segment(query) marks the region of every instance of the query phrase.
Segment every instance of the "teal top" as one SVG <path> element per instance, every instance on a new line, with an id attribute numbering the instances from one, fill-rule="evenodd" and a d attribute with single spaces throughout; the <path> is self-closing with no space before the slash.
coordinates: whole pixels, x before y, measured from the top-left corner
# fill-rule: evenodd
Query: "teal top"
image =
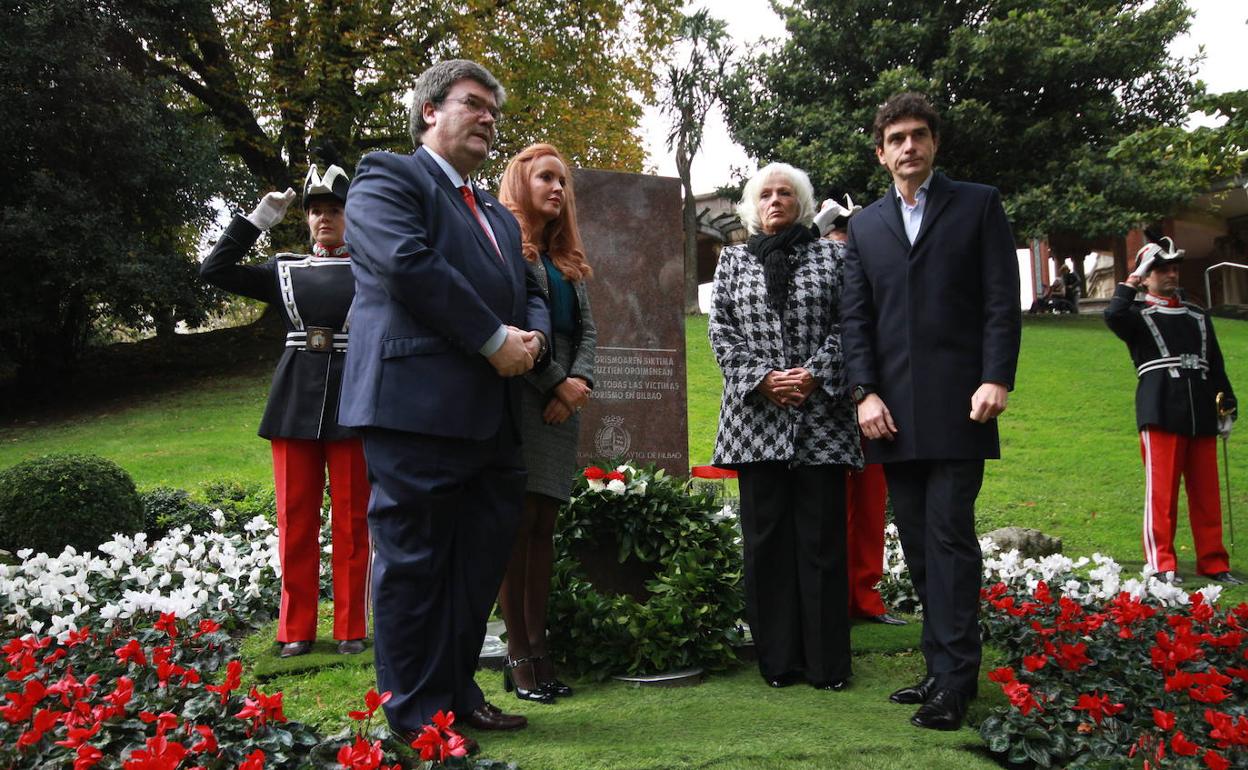
<path id="1" fill-rule="evenodd" d="M 543 252 L 541 259 L 546 271 L 548 280 L 552 329 L 556 333 L 571 337 L 575 332 L 576 320 L 576 296 L 573 286 L 558 269 L 548 255 Z"/>

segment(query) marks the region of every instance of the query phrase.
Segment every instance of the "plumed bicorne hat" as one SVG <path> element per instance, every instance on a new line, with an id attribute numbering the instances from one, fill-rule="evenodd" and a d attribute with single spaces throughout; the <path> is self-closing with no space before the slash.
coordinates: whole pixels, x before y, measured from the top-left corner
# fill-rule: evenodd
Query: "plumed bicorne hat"
<path id="1" fill-rule="evenodd" d="M 303 185 L 302 204 L 306 207 L 310 198 L 325 196 L 331 196 L 345 204 L 350 183 L 349 177 L 340 165 L 335 164 L 328 166 L 324 175 L 320 175 L 317 165 L 310 166 Z"/>
<path id="2" fill-rule="evenodd" d="M 846 227 L 849 219 L 863 208 L 859 205 L 855 205 L 848 194 L 844 194 L 844 204 L 833 198 L 826 199 L 823 203 L 821 209 L 815 217 L 814 222 L 821 236 L 826 235 L 834 229 L 842 229 Z"/>
<path id="3" fill-rule="evenodd" d="M 1154 260 L 1149 269 L 1149 273 L 1155 268 L 1182 262 L 1185 252 L 1184 250 L 1175 248 L 1173 240 L 1167 236 L 1163 236 L 1155 242 L 1146 244 L 1137 251 L 1135 262 L 1136 268 L 1146 259 L 1152 256 Z M 1160 242 L 1164 242 L 1168 245 L 1168 249 Z"/>

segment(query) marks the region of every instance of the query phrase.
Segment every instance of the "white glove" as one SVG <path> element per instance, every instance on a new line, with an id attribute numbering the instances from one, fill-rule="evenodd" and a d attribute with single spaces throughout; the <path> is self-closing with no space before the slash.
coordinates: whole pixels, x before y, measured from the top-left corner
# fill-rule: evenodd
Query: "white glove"
<path id="1" fill-rule="evenodd" d="M 1218 417 L 1218 435 L 1223 438 L 1229 438 L 1232 430 L 1233 422 L 1233 416 L 1230 414 L 1229 414 Z"/>
<path id="2" fill-rule="evenodd" d="M 277 224 L 283 219 L 290 204 L 294 199 L 296 195 L 295 191 L 288 187 L 284 193 L 272 192 L 266 194 L 257 206 L 246 218 L 250 222 L 261 231 L 267 231 Z"/>
<path id="3" fill-rule="evenodd" d="M 1136 256 L 1139 263 L 1137 267 L 1131 274 L 1133 277 L 1142 278 L 1148 272 L 1156 258 L 1164 250 L 1157 244 L 1152 243 L 1144 245 L 1138 252 Z"/>
<path id="4" fill-rule="evenodd" d="M 823 201 L 821 208 L 814 218 L 814 223 L 818 229 L 821 235 L 826 235 L 832 228 L 832 222 L 841 216 L 849 214 L 839 203 L 832 199 L 828 199 Z"/>

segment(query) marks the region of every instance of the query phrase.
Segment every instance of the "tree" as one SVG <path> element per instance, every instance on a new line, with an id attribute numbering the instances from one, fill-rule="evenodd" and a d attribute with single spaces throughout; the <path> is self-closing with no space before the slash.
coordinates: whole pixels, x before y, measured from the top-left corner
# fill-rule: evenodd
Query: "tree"
<path id="1" fill-rule="evenodd" d="M 209 197 L 221 184 L 215 133 L 191 112 L 170 107 L 167 83 L 137 80 L 98 43 L 109 35 L 110 22 L 90 0 L 31 0 L 18 6 L 8 3 L 0 11 L 0 131 L 9 145 L 0 157 L 0 239 L 9 245 L 0 256 L 0 305 L 0 351 L 18 365 L 19 382 L 28 390 L 57 382 L 73 365 L 102 319 L 111 318 L 139 329 L 182 319 L 195 323 L 202 318 L 211 295 L 195 279 L 195 262 L 187 233 L 207 223 Z"/>
<path id="2" fill-rule="evenodd" d="M 928 94 L 945 118 L 937 163 L 955 176 L 999 186 L 1019 237 L 1069 229 L 1087 236 L 1122 233 L 1134 224 L 1158 217 L 1199 192 L 1202 174 L 1190 174 L 1163 184 L 1156 154 L 1136 155 L 1129 138 L 1160 127 L 1177 131 L 1203 88 L 1194 78 L 1196 60 L 1173 57 L 1166 51 L 1170 41 L 1187 29 L 1190 13 L 1182 0 L 1083 0 L 975 0 L 933 4 L 922 0 L 801 0 L 781 9 L 791 38 L 775 51 L 758 53 L 735 71 L 728 94 L 728 119 L 733 134 L 754 157 L 782 159 L 809 170 L 815 184 L 880 194 L 890 181 L 876 161 L 870 126 L 876 107 L 895 91 L 918 90 Z"/>
<path id="3" fill-rule="evenodd" d="M 510 92 L 493 162 L 482 170 L 486 180 L 501 175 L 502 162 L 534 140 L 554 143 L 577 165 L 640 170 L 644 154 L 634 131 L 641 109 L 630 93 L 652 94 L 652 65 L 672 34 L 677 0 L 583 0 L 574 4 L 552 0 L 359 0 L 352 2 L 277 0 L 261 3 L 238 0 L 105 0 L 125 24 L 118 41 L 132 69 L 169 78 L 222 127 L 230 150 L 254 176 L 255 188 L 236 191 L 239 197 L 297 185 L 307 166 L 310 148 L 331 141 L 350 165 L 371 149 L 411 150 L 404 96 L 417 75 L 432 63 L 445 58 L 472 58 L 489 67 Z"/>
<path id="4" fill-rule="evenodd" d="M 665 94 L 660 106 L 672 119 L 672 127 L 667 137 L 668 150 L 675 149 L 677 169 L 683 187 L 683 217 L 686 313 L 699 313 L 697 271 L 697 211 L 691 181 L 691 163 L 701 148 L 706 115 L 718 99 L 718 92 L 734 49 L 728 42 L 725 22 L 710 17 L 705 8 L 683 18 L 676 44 L 684 47 L 687 53 L 666 65 L 664 81 Z"/>

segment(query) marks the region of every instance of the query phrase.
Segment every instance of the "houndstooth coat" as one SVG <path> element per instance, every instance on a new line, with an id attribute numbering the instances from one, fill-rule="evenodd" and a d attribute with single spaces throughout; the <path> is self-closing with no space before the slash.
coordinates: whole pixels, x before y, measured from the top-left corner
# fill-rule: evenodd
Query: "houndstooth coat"
<path id="1" fill-rule="evenodd" d="M 823 239 L 802 245 L 792 257 L 792 276 L 784 320 L 766 303 L 763 264 L 742 245 L 723 248 L 715 275 L 708 334 L 725 381 L 713 462 L 719 466 L 761 461 L 787 461 L 793 465 L 841 464 L 861 469 L 862 460 L 855 408 L 849 398 L 842 361 L 838 308 L 842 284 L 843 246 Z M 779 407 L 755 390 L 768 372 L 801 366 L 809 370 L 821 383 L 800 408 Z"/>

